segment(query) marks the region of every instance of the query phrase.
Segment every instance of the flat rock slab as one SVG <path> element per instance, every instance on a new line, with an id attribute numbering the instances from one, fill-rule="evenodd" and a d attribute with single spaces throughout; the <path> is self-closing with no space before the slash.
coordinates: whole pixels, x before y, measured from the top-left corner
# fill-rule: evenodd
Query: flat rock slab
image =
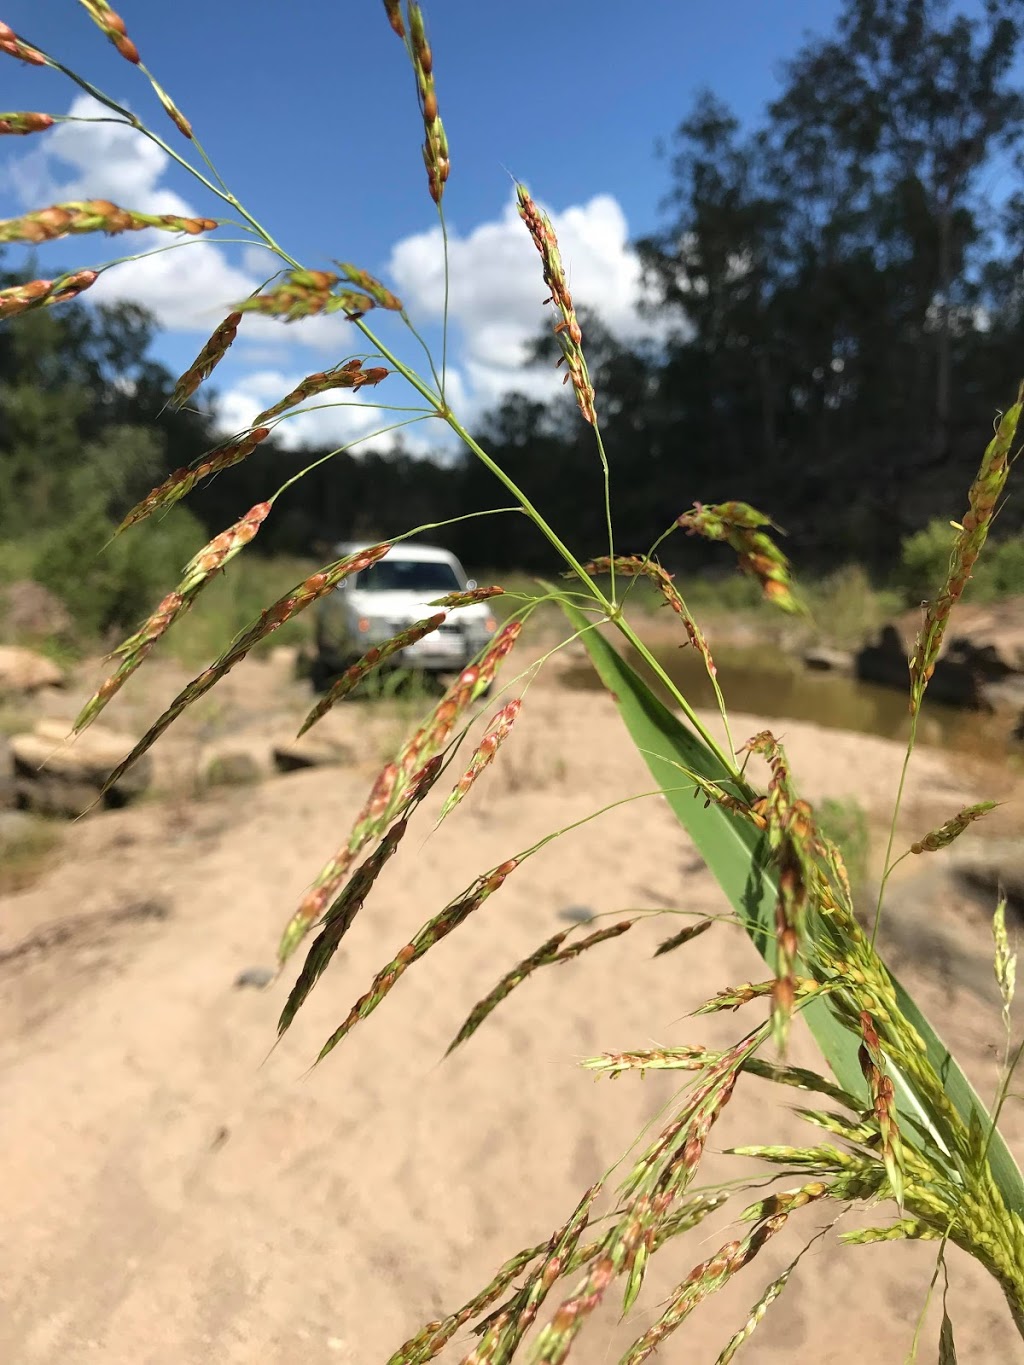
<path id="1" fill-rule="evenodd" d="M 65 676 L 62 670 L 51 660 L 33 650 L 18 646 L 0 646 L 0 694 L 20 694 L 34 692 L 47 687 L 59 687 L 65 684 Z"/>
<path id="2" fill-rule="evenodd" d="M 356 755 L 351 746 L 343 742 L 315 735 L 308 735 L 296 740 L 274 745 L 272 752 L 273 762 L 278 771 L 283 773 L 297 771 L 313 767 L 324 766 L 350 765 L 356 761 Z"/>
<path id="3" fill-rule="evenodd" d="M 100 801 L 100 791 L 109 774 L 135 745 L 133 737 L 95 726 L 69 741 L 66 722 L 42 721 L 33 732 L 14 736 L 10 742 L 18 804 L 43 814 L 78 816 L 98 804 L 113 806 L 126 804 L 147 790 L 152 779 L 152 759 L 145 754 Z"/>

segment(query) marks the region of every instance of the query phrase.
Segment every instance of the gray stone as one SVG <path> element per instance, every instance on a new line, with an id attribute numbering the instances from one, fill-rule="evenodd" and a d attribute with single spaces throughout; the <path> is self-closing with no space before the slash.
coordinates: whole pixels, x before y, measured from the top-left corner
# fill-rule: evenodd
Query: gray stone
<path id="1" fill-rule="evenodd" d="M 240 972 L 233 983 L 236 989 L 250 988 L 265 989 L 274 982 L 277 973 L 272 969 L 264 967 L 251 967 Z"/>
<path id="2" fill-rule="evenodd" d="M 34 692 L 47 687 L 62 686 L 65 681 L 64 672 L 49 659 L 35 651 L 23 647 L 5 645 L 0 647 L 0 694 L 21 694 Z"/>
<path id="3" fill-rule="evenodd" d="M 802 661 L 806 667 L 815 671 L 833 671 L 843 673 L 850 673 L 854 672 L 855 657 L 852 652 L 825 646 L 818 646 L 803 652 Z"/>
<path id="4" fill-rule="evenodd" d="M 272 754 L 274 764 L 279 771 L 285 773 L 320 766 L 347 765 L 355 762 L 355 754 L 351 747 L 343 742 L 311 734 L 296 740 L 275 745 Z"/>

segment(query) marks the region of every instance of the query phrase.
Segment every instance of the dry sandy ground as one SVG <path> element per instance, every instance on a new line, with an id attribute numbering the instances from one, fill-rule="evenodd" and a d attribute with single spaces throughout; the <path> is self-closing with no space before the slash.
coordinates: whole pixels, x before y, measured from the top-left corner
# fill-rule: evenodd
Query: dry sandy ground
<path id="1" fill-rule="evenodd" d="M 523 985 L 464 1048 L 442 1063 L 441 1054 L 472 1006 L 508 968 L 561 926 L 570 906 L 611 914 L 634 906 L 722 910 L 717 890 L 662 802 L 641 800 L 600 818 L 528 860 L 474 918 L 403 977 L 390 999 L 316 1070 L 307 1072 L 317 1049 L 393 951 L 477 874 L 606 801 L 646 789 L 648 780 L 605 695 L 570 693 L 542 681 L 531 690 L 516 734 L 462 811 L 428 839 L 428 818 L 389 866 L 339 955 L 280 1047 L 267 1057 L 288 980 L 265 991 L 234 988 L 240 970 L 271 962 L 280 927 L 314 872 L 345 834 L 381 754 L 365 705 L 347 704 L 330 723 L 367 755 L 354 769 L 317 769 L 191 803 L 168 801 L 89 818 L 70 829 L 59 867 L 0 907 L 0 1190 L 0 1359 L 21 1365 L 321 1365 L 376 1365 L 426 1320 L 464 1302 L 513 1251 L 546 1237 L 673 1092 L 665 1075 L 596 1083 L 577 1062 L 602 1050 L 735 1038 L 744 1016 L 694 1021 L 685 1015 L 713 991 L 762 973 L 743 934 L 720 925 L 682 951 L 653 961 L 652 950 L 677 922 L 661 918 Z M 927 1245 L 839 1250 L 827 1239 L 815 1245 L 745 1352 L 753 1362 L 904 1360 L 935 1260 Z M 980 910 L 903 886 L 893 906 L 897 965 L 984 1092 L 991 1094 L 999 1022 L 990 982 L 988 922 Z M 794 769 L 809 798 L 854 793 L 879 810 L 891 796 L 899 754 L 883 741 L 785 724 Z M 658 1360 L 711 1362 L 769 1280 L 825 1220 L 811 1209 L 664 1347 Z M 574 1352 L 583 1365 L 610 1363 L 655 1315 L 657 1302 L 730 1232 L 722 1218 L 659 1252 L 630 1326 L 620 1325 L 610 1303 Z M 963 1362 L 1021 1360 L 1000 1296 L 980 1271 L 953 1252 L 950 1306 Z M 741 1086 L 713 1134 L 707 1176 L 750 1169 L 720 1149 L 802 1133 L 772 1087 L 753 1078 Z M 928 753 L 911 777 L 908 828 L 927 828 L 973 793 Z M 939 1325 L 930 1313 L 921 1359 L 934 1359 Z M 1006 1125 L 1018 1153 L 1023 1129 L 1011 1105 Z M 798 1035 L 793 1060 L 814 1064 L 813 1049 Z M 753 734 L 765 721 L 738 717 L 737 734 Z M 887 1215 L 866 1210 L 845 1226 L 869 1225 Z"/>

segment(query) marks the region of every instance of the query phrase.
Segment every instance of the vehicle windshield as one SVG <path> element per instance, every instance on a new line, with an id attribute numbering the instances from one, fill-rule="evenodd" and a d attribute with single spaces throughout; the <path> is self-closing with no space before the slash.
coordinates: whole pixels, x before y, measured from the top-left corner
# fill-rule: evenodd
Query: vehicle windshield
<path id="1" fill-rule="evenodd" d="M 389 556 L 358 575 L 355 585 L 358 590 L 371 592 L 402 591 L 419 594 L 439 595 L 458 590 L 462 587 L 451 565 L 445 562 L 425 561 L 397 558 L 393 559 Z"/>

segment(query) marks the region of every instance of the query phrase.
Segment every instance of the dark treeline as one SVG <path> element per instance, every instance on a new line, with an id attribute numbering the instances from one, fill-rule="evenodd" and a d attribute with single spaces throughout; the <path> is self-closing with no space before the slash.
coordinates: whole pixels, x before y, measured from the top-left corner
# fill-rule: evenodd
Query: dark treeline
<path id="1" fill-rule="evenodd" d="M 958 515 L 995 411 L 1012 399 L 1024 370 L 1022 90 L 1018 87 L 1024 0 L 987 0 L 971 20 L 943 0 L 846 0 L 834 35 L 809 40 L 780 73 L 779 93 L 757 128 L 744 129 L 716 95 L 700 94 L 670 143 L 664 228 L 641 243 L 654 341 L 631 349 L 584 315 L 584 339 L 614 477 L 615 522 L 622 549 L 641 551 L 693 500 L 741 498 L 769 513 L 789 532 L 788 549 L 805 571 L 854 560 L 883 572 L 898 555 L 900 539 L 933 517 Z M 174 378 L 148 357 L 153 325 L 139 308 L 71 306 L 26 315 L 0 333 L 0 536 L 44 535 L 58 524 L 79 528 L 75 545 L 96 544 L 129 504 L 166 473 L 216 443 L 209 412 L 162 412 Z M 293 489 L 259 536 L 262 551 L 309 554 L 341 538 L 373 536 L 509 501 L 486 468 L 454 451 L 443 465 L 411 456 L 398 447 L 389 454 L 337 455 Z M 600 553 L 605 539 L 600 476 L 591 430 L 578 418 L 568 391 L 549 407 L 514 395 L 483 420 L 481 438 L 579 553 Z M 193 532 L 220 530 L 320 451 L 284 452 L 267 443 L 247 462 L 191 496 L 172 549 L 195 550 Z M 443 536 L 474 567 L 551 569 L 551 553 L 524 517 L 466 521 Z M 1021 529 L 1020 498 L 1000 518 L 1003 536 Z M 549 334 L 536 351 L 553 365 L 558 349 Z M 674 554 L 700 553 L 679 543 Z"/>

